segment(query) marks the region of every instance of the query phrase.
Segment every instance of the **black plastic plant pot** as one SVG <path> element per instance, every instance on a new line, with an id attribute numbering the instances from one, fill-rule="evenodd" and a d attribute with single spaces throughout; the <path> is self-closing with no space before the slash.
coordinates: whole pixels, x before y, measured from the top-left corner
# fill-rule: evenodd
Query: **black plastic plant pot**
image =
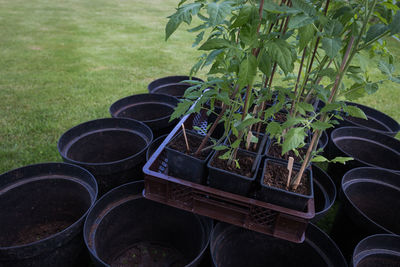
<path id="1" fill-rule="evenodd" d="M 151 129 L 142 122 L 123 118 L 104 118 L 83 123 L 70 129 L 61 136 L 58 142 L 58 149 L 60 154 L 64 161 L 82 166 L 91 172 L 95 177 L 99 186 L 99 194 L 101 195 L 113 188 L 120 185 L 131 181 L 143 179 L 142 168 L 145 162 L 145 156 L 147 149 L 153 138 Z"/>
<path id="2" fill-rule="evenodd" d="M 109 110 L 112 117 L 117 118 L 127 118 L 137 120 L 143 122 L 150 127 L 153 132 L 154 138 L 168 133 L 173 129 L 177 122 L 177 120 L 170 122 L 170 117 L 179 101 L 178 99 L 172 96 L 161 94 L 138 94 L 123 98 L 115 102 L 111 105 Z"/>
<path id="3" fill-rule="evenodd" d="M 160 94 L 164 94 L 172 96 L 180 99 L 184 97 L 185 92 L 188 88 L 192 86 L 191 84 L 183 83 L 172 83 L 170 84 L 162 85 L 154 89 L 151 93 Z"/>
<path id="4" fill-rule="evenodd" d="M 142 193 L 144 186 L 143 180 L 126 184 L 116 188 L 109 192 L 100 199 L 90 211 L 84 224 L 84 240 L 96 266 L 197 266 L 201 259 L 209 243 L 210 234 L 212 229 L 212 220 L 202 217 L 143 198 Z"/>
<path id="5" fill-rule="evenodd" d="M 149 82 L 148 89 L 149 93 L 151 93 L 157 88 L 161 86 L 169 85 L 170 84 L 175 84 L 177 83 L 186 84 L 181 82 L 188 80 L 200 81 L 203 82 L 203 80 L 199 78 L 195 77 L 183 76 L 166 76 L 168 77 L 163 77 L 155 80 L 150 83 Z M 185 83 L 187 84 L 189 84 L 189 83 Z"/>
<path id="6" fill-rule="evenodd" d="M 218 151 L 215 151 L 212 156 L 207 165 L 209 172 L 209 186 L 218 189 L 243 196 L 247 196 L 253 187 L 257 176 L 259 167 L 261 162 L 261 157 L 254 153 L 239 149 L 237 156 L 239 158 L 247 156 L 253 157 L 256 162 L 256 167 L 251 177 L 246 176 L 212 166 L 213 160 L 218 156 Z"/>
<path id="7" fill-rule="evenodd" d="M 159 137 L 153 140 L 153 141 L 149 146 L 146 153 L 146 161 L 148 161 L 153 154 L 159 147 L 168 135 L 163 135 Z"/>
<path id="8" fill-rule="evenodd" d="M 213 150 L 210 148 L 208 154 L 205 159 L 200 159 L 177 150 L 172 148 L 167 145 L 165 148 L 168 162 L 168 175 L 185 180 L 200 184 L 204 184 L 207 176 L 207 162 L 211 156 Z M 186 135 L 201 140 L 205 137 L 190 131 L 186 131 Z M 172 142 L 182 137 L 184 131 L 180 131 L 171 141 Z"/>
<path id="9" fill-rule="evenodd" d="M 376 132 L 394 137 L 400 130 L 400 126 L 396 120 L 385 114 L 375 109 L 359 104 L 348 102 L 345 104 L 355 106 L 363 110 L 368 119 L 368 120 L 352 117 L 344 117 L 344 121 L 339 121 L 340 123 L 337 127 L 352 126 L 361 127 Z"/>
<path id="10" fill-rule="evenodd" d="M 398 211 L 400 208 L 400 175 L 383 169 L 366 167 L 352 169 L 344 175 L 342 182 L 341 205 L 332 228 L 331 234 L 333 238 L 337 243 L 346 257 L 350 259 L 351 255 L 356 244 L 364 238 L 370 235 L 382 233 L 395 234 L 400 235 L 400 215 Z"/>
<path id="11" fill-rule="evenodd" d="M 78 166 L 65 163 L 43 163 L 19 168 L 0 175 L 0 266 L 14 266 L 18 267 L 33 266 L 81 266 L 87 264 L 88 258 L 84 245 L 82 234 L 84 220 L 89 210 L 96 200 L 98 190 L 96 180 L 88 171 Z"/>
<path id="12" fill-rule="evenodd" d="M 329 163 L 328 172 L 336 184 L 340 186 L 340 180 L 347 171 L 354 168 L 367 166 L 372 167 L 377 167 L 400 173 L 400 141 L 392 137 L 380 133 L 357 127 L 344 127 L 333 130 L 331 134 L 331 140 L 332 144 L 330 150 L 332 158 L 338 156 L 351 157 L 355 159 L 350 161 L 345 164 L 335 163 Z"/>
<path id="13" fill-rule="evenodd" d="M 370 236 L 362 240 L 356 247 L 353 254 L 352 261 L 352 266 L 357 267 L 369 267 L 384 266 L 391 267 L 400 266 L 400 236 L 396 235 L 384 234 L 378 234 L 376 235 Z"/>
<path id="14" fill-rule="evenodd" d="M 287 164 L 285 164 L 281 161 L 267 158 L 264 162 L 263 166 L 263 170 L 260 181 L 261 187 L 260 191 L 257 194 L 257 198 L 258 198 L 269 203 L 292 209 L 301 211 L 305 210 L 307 204 L 310 200 L 314 198 L 313 177 L 311 169 L 306 169 L 304 173 L 308 177 L 307 181 L 308 181 L 309 194 L 307 195 L 302 194 L 293 192 L 283 189 L 275 187 L 271 187 L 264 183 L 264 176 L 270 166 L 274 165 L 278 165 L 286 167 Z M 294 165 L 293 170 L 298 171 L 300 168 Z M 292 180 L 294 177 L 292 174 Z"/>
<path id="15" fill-rule="evenodd" d="M 308 225 L 305 235 L 305 241 L 302 243 L 294 243 L 281 239 L 276 238 L 253 231 L 227 224 L 219 223 L 215 227 L 212 233 L 210 244 L 211 254 L 214 266 L 219 267 L 238 267 L 249 266 L 253 267 L 276 266 L 288 267 L 309 266 L 323 266 L 346 267 L 347 264 L 340 251 L 332 240 L 321 230 L 312 224 Z"/>
<path id="16" fill-rule="evenodd" d="M 313 188 L 314 194 L 315 212 L 315 216 L 311 221 L 315 223 L 322 219 L 330 209 L 334 203 L 337 194 L 336 187 L 334 183 L 328 174 L 320 168 L 312 164 Z"/>

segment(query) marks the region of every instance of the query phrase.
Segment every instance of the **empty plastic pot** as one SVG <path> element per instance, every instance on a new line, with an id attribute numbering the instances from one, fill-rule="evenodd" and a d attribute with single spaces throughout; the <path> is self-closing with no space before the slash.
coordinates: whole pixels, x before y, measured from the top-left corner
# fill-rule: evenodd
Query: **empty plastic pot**
<path id="1" fill-rule="evenodd" d="M 155 80 L 150 83 L 149 82 L 148 89 L 149 93 L 153 93 L 153 91 L 157 88 L 161 86 L 163 86 L 176 83 L 185 84 L 190 84 L 188 83 L 181 83 L 186 80 L 202 81 L 204 81 L 199 78 L 195 77 L 183 76 L 166 76 L 168 77 L 163 77 Z"/>

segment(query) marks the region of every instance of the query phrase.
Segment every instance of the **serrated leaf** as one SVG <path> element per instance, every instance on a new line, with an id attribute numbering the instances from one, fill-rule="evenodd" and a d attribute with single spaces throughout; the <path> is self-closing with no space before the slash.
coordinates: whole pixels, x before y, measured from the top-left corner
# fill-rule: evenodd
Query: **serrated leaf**
<path id="1" fill-rule="evenodd" d="M 229 159 L 231 154 L 229 150 L 222 155 L 217 158 L 224 160 L 225 160 Z"/>
<path id="2" fill-rule="evenodd" d="M 275 40 L 269 43 L 268 49 L 274 62 L 275 60 L 276 62 L 284 72 L 286 74 L 292 71 L 294 67 L 293 65 L 293 61 L 289 44 L 284 40 L 280 39 L 275 39 Z"/>
<path id="3" fill-rule="evenodd" d="M 182 22 L 182 21 L 176 13 L 170 17 L 165 29 L 165 40 L 169 40 L 168 39 L 172 34 L 179 26 Z"/>
<path id="4" fill-rule="evenodd" d="M 331 162 L 336 163 L 340 163 L 344 164 L 348 161 L 353 160 L 355 159 L 351 157 L 335 157 L 335 158 L 331 160 Z"/>
<path id="5" fill-rule="evenodd" d="M 172 15 L 171 15 L 169 20 L 166 26 L 165 33 L 166 31 L 166 41 L 170 36 L 179 26 L 182 22 L 187 22 L 185 23 L 190 24 L 192 19 L 192 16 L 196 15 L 199 11 L 201 7 L 202 3 L 194 2 L 196 3 L 192 3 L 180 6 L 176 12 Z"/>
<path id="6" fill-rule="evenodd" d="M 389 79 L 393 82 L 399 83 L 400 85 L 400 76 L 398 77 L 390 77 Z"/>
<path id="7" fill-rule="evenodd" d="M 322 49 L 327 53 L 325 54 L 331 58 L 333 58 L 337 55 L 341 48 L 341 40 L 338 38 L 328 38 L 326 37 L 322 39 Z"/>
<path id="8" fill-rule="evenodd" d="M 197 35 L 193 44 L 192 43 L 192 47 L 194 47 L 198 45 L 203 39 L 203 37 L 205 32 L 203 31 Z"/>
<path id="9" fill-rule="evenodd" d="M 299 28 L 298 32 L 299 36 L 299 51 L 302 51 L 306 46 L 313 38 L 315 33 L 315 31 L 312 25 L 309 25 Z"/>
<path id="10" fill-rule="evenodd" d="M 271 13 L 280 14 L 278 13 L 295 14 L 300 12 L 302 11 L 292 8 L 291 8 L 285 5 L 281 5 L 281 6 L 277 4 L 272 1 L 265 1 L 263 7 L 264 10 L 269 12 Z"/>
<path id="11" fill-rule="evenodd" d="M 248 22 L 251 16 L 252 13 L 252 9 L 255 7 L 248 5 L 246 5 L 241 8 L 237 17 L 231 27 L 232 28 L 240 27 Z"/>
<path id="12" fill-rule="evenodd" d="M 340 103 L 328 103 L 330 104 L 326 104 L 321 110 L 321 113 L 329 112 L 332 111 L 337 110 L 341 107 Z"/>
<path id="13" fill-rule="evenodd" d="M 379 36 L 388 30 L 388 28 L 386 25 L 382 24 L 373 24 L 368 30 L 365 38 L 365 42 L 368 42 Z"/>
<path id="14" fill-rule="evenodd" d="M 349 114 L 347 115 L 358 118 L 367 119 L 367 117 L 364 112 L 364 111 L 357 107 L 357 106 L 350 105 L 347 105 L 343 106 L 343 111 L 347 113 Z"/>
<path id="15" fill-rule="evenodd" d="M 316 10 L 314 9 L 312 5 L 307 4 L 305 1 L 301 0 L 292 0 L 292 2 L 293 8 L 299 10 L 312 17 L 316 14 Z"/>
<path id="16" fill-rule="evenodd" d="M 229 148 L 225 145 L 219 145 L 212 148 L 217 151 L 228 149 Z"/>
<path id="17" fill-rule="evenodd" d="M 204 63 L 204 66 L 207 66 L 211 64 L 217 56 L 223 52 L 223 50 L 222 49 L 218 49 L 216 50 L 215 50 L 209 53 L 209 54 L 206 59 Z"/>
<path id="18" fill-rule="evenodd" d="M 370 95 L 375 93 L 379 88 L 379 85 L 376 83 L 367 83 L 365 87 L 365 91 Z"/>
<path id="19" fill-rule="evenodd" d="M 310 24 L 313 23 L 314 19 L 305 14 L 298 14 L 294 16 L 289 20 L 288 28 L 289 26 L 289 29 L 296 29 Z"/>
<path id="20" fill-rule="evenodd" d="M 389 28 L 390 30 L 392 35 L 400 33 L 400 11 L 397 11 L 395 15 L 392 20 L 393 21 L 389 24 Z"/>
<path id="21" fill-rule="evenodd" d="M 209 23 L 213 26 L 223 23 L 223 22 L 227 16 L 231 14 L 232 8 L 231 3 L 230 1 L 227 1 L 223 2 L 212 2 L 207 5 L 207 12 L 209 15 Z"/>
<path id="22" fill-rule="evenodd" d="M 336 76 L 337 73 L 336 72 L 333 68 L 326 68 L 328 69 L 323 69 L 323 70 L 319 72 L 318 76 L 321 77 L 327 76 L 328 77 L 332 80 L 334 80 Z"/>
<path id="23" fill-rule="evenodd" d="M 243 121 L 236 127 L 238 131 L 242 131 L 243 130 L 251 125 L 252 125 L 261 121 L 259 118 L 248 118 Z"/>
<path id="24" fill-rule="evenodd" d="M 197 49 L 202 50 L 211 50 L 224 48 L 230 46 L 230 42 L 227 40 L 218 38 L 214 38 L 208 40 L 204 43 Z"/>
<path id="25" fill-rule="evenodd" d="M 380 69 L 382 73 L 388 75 L 388 76 L 392 76 L 392 74 L 394 71 L 394 67 L 393 65 L 388 63 L 384 61 L 379 61 L 378 65 L 379 71 Z"/>
<path id="26" fill-rule="evenodd" d="M 321 130 L 323 131 L 334 126 L 327 122 L 323 122 L 318 120 L 311 123 L 311 127 L 315 130 Z"/>
<path id="27" fill-rule="evenodd" d="M 240 64 L 238 77 L 240 86 L 250 85 L 252 84 L 257 72 L 257 60 L 254 55 L 250 54 L 245 60 L 243 60 L 241 64 Z"/>
<path id="28" fill-rule="evenodd" d="M 298 148 L 300 145 L 304 144 L 304 139 L 306 135 L 304 129 L 305 128 L 291 128 L 284 137 L 284 141 L 282 145 L 282 155 L 286 153 L 291 150 Z"/>
<path id="29" fill-rule="evenodd" d="M 269 76 L 271 73 L 271 68 L 272 66 L 271 59 L 266 53 L 263 49 L 260 53 L 261 53 L 258 58 L 258 68 L 267 76 Z"/>
<path id="30" fill-rule="evenodd" d="M 312 159 L 312 162 L 325 162 L 329 161 L 328 159 L 320 155 L 317 156 Z"/>
<path id="31" fill-rule="evenodd" d="M 266 128 L 266 133 L 271 135 L 272 137 L 282 133 L 282 129 L 280 124 L 277 122 L 273 121 L 269 123 L 268 124 Z"/>
<path id="32" fill-rule="evenodd" d="M 193 102 L 189 100 L 185 100 L 182 102 L 178 103 L 177 107 L 175 108 L 173 113 L 172 114 L 170 118 L 170 122 L 171 121 L 182 116 L 183 115 L 188 111 L 193 104 Z"/>
<path id="33" fill-rule="evenodd" d="M 308 112 L 312 112 L 314 111 L 314 107 L 311 104 L 303 102 L 299 102 L 298 105 L 299 106 L 303 109 Z"/>

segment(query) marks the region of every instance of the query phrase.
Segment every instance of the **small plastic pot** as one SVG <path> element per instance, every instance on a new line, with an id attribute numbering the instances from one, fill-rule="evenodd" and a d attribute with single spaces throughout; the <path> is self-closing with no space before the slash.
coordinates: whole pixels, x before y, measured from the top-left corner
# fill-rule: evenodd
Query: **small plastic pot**
<path id="1" fill-rule="evenodd" d="M 185 92 L 188 88 L 192 86 L 191 84 L 181 83 L 170 83 L 172 84 L 168 84 L 159 86 L 152 91 L 151 93 L 156 94 L 164 94 L 172 96 L 177 98 L 180 99 L 184 96 Z"/>
<path id="2" fill-rule="evenodd" d="M 197 266 L 201 260 L 204 253 L 207 248 L 212 227 L 212 220 L 202 217 L 143 198 L 142 193 L 144 186 L 143 180 L 126 184 L 116 188 L 109 192 L 100 199 L 90 211 L 84 225 L 84 240 L 96 266 Z"/>
<path id="3" fill-rule="evenodd" d="M 384 234 L 378 234 L 376 235 L 370 236 L 362 240 L 356 247 L 353 254 L 352 261 L 352 266 L 357 267 L 370 267 L 381 266 L 394 267 L 400 265 L 400 236 L 396 235 Z"/>
<path id="4" fill-rule="evenodd" d="M 340 181 L 344 174 L 349 170 L 358 167 L 377 167 L 400 173 L 400 141 L 392 137 L 380 133 L 357 127 L 343 127 L 334 130 L 331 134 L 331 141 L 332 145 L 330 150 L 332 158 L 338 156 L 351 157 L 355 159 L 350 161 L 345 164 L 335 163 L 330 163 L 328 169 L 329 174 L 337 185 L 340 185 Z"/>
<path id="5" fill-rule="evenodd" d="M 13 266 L 17 267 L 34 266 L 81 266 L 87 264 L 87 259 L 82 236 L 83 222 L 90 208 L 95 202 L 97 195 L 97 184 L 93 176 L 86 170 L 78 166 L 64 163 L 43 163 L 19 168 L 0 175 L 0 266 Z"/>
<path id="6" fill-rule="evenodd" d="M 305 210 L 306 207 L 309 200 L 314 198 L 313 179 L 312 171 L 306 168 L 305 173 L 309 178 L 309 182 L 308 186 L 310 189 L 310 193 L 307 195 L 297 193 L 274 187 L 269 186 L 264 183 L 264 176 L 269 166 L 274 165 L 280 165 L 286 167 L 286 165 L 281 161 L 276 160 L 267 158 L 264 162 L 263 170 L 260 181 L 261 188 L 257 195 L 257 198 L 269 203 L 288 208 L 301 211 Z M 294 166 L 292 169 L 298 171 L 300 168 Z M 291 177 L 294 179 L 294 176 Z"/>
<path id="7" fill-rule="evenodd" d="M 308 225 L 303 243 L 294 243 L 231 225 L 220 223 L 215 226 L 212 234 L 210 244 L 211 254 L 214 266 L 219 267 L 238 267 L 249 266 L 253 267 L 276 266 L 290 267 L 293 266 L 325 266 L 346 267 L 347 264 L 340 251 L 332 240 L 321 230 L 312 224 Z"/>
<path id="8" fill-rule="evenodd" d="M 336 192 L 336 187 L 334 183 L 328 174 L 320 168 L 312 164 L 313 185 L 315 209 L 315 216 L 312 220 L 313 223 L 315 223 L 322 219 L 330 209 L 334 203 L 336 198 L 337 190 Z"/>
<path id="9" fill-rule="evenodd" d="M 200 184 L 205 184 L 205 180 L 207 176 L 207 162 L 212 154 L 212 149 L 210 149 L 208 155 L 205 159 L 201 159 L 188 155 L 183 152 L 176 150 L 172 148 L 167 145 L 165 148 L 167 156 L 168 162 L 168 171 L 169 175 L 178 178 Z M 190 131 L 186 131 L 186 136 L 192 136 L 201 140 L 205 137 Z M 182 137 L 184 131 L 180 131 L 180 133 L 174 137 L 171 141 L 172 142 L 177 139 Z"/>
<path id="10" fill-rule="evenodd" d="M 212 156 L 207 165 L 209 172 L 209 186 L 225 191 L 244 196 L 247 196 L 252 188 L 256 179 L 261 161 L 261 157 L 251 152 L 239 149 L 238 152 L 238 158 L 246 156 L 252 156 L 256 162 L 256 167 L 252 177 L 249 177 L 231 172 L 223 169 L 217 168 L 211 165 L 218 152 L 219 151 L 215 151 Z"/>
<path id="11" fill-rule="evenodd" d="M 170 122 L 170 117 L 180 100 L 172 96 L 161 94 L 138 94 L 123 98 L 113 103 L 110 107 L 109 111 L 112 117 L 117 118 L 127 118 L 137 120 L 142 122 L 149 126 L 153 132 L 154 138 L 168 133 L 173 129 L 177 122 L 177 120 Z"/>
<path id="12" fill-rule="evenodd" d="M 354 248 L 359 241 L 370 235 L 382 233 L 395 234 L 400 235 L 400 214 L 397 212 L 400 208 L 400 175 L 383 169 L 375 168 L 364 167 L 351 170 L 344 175 L 342 182 L 341 205 L 338 213 L 335 219 L 331 232 L 331 236 L 337 242 L 343 253 L 349 260 Z"/>
<path id="13" fill-rule="evenodd" d="M 191 80 L 199 81 L 203 82 L 203 80 L 199 78 L 195 77 L 183 76 L 166 76 L 168 77 L 163 77 L 155 80 L 150 83 L 149 82 L 148 89 L 149 93 L 153 93 L 153 92 L 156 88 L 170 84 L 175 84 L 177 83 L 186 84 L 181 82 L 187 80 L 193 79 Z"/>
<path id="14" fill-rule="evenodd" d="M 72 128 L 63 134 L 58 141 L 58 149 L 60 154 L 64 161 L 81 166 L 90 171 L 95 177 L 99 186 L 99 195 L 103 194 L 112 188 L 131 181 L 143 179 L 142 167 L 145 161 L 145 154 L 149 145 L 152 141 L 153 137 L 151 129 L 143 123 L 138 121 L 122 118 L 104 118 L 83 123 Z"/>

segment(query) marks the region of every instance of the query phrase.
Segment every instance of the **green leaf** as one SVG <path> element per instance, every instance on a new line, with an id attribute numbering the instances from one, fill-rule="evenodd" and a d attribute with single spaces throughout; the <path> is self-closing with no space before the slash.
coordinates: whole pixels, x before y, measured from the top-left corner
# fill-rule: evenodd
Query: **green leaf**
<path id="1" fill-rule="evenodd" d="M 358 118 L 367 119 L 368 119 L 364 112 L 359 108 L 356 106 L 350 105 L 347 105 L 343 106 L 343 111 L 349 114 L 350 116 Z"/>
<path id="2" fill-rule="evenodd" d="M 169 18 L 169 20 L 166 26 L 165 33 L 166 31 L 166 41 L 170 36 L 179 26 L 182 22 L 187 22 L 185 23 L 190 24 L 192 19 L 192 16 L 196 15 L 199 11 L 202 5 L 201 3 L 195 2 L 196 3 L 192 3 L 180 6 L 176 12 L 172 15 Z"/>
<path id="3" fill-rule="evenodd" d="M 264 10 L 269 12 L 272 13 L 281 14 L 279 13 L 293 14 L 300 13 L 301 11 L 296 9 L 290 8 L 289 7 L 285 5 L 281 5 L 281 6 L 277 4 L 272 1 L 265 1 L 264 4 L 263 8 Z"/>
<path id="4" fill-rule="evenodd" d="M 229 148 L 225 145 L 219 145 L 212 148 L 217 151 L 228 149 Z"/>
<path id="5" fill-rule="evenodd" d="M 393 21 L 389 24 L 389 28 L 390 30 L 392 35 L 400 33 L 400 11 L 397 11 L 395 15 L 392 20 Z"/>
<path id="6" fill-rule="evenodd" d="M 267 76 L 269 76 L 271 73 L 271 65 L 272 67 L 271 59 L 266 53 L 263 49 L 260 53 L 261 53 L 258 57 L 258 68 Z"/>
<path id="7" fill-rule="evenodd" d="M 365 42 L 368 42 L 379 36 L 388 30 L 388 28 L 386 25 L 382 24 L 373 24 L 368 30 L 365 38 Z"/>
<path id="8" fill-rule="evenodd" d="M 229 41 L 224 39 L 214 38 L 208 40 L 200 46 L 199 50 L 210 50 L 219 49 L 223 48 L 228 47 L 231 45 Z"/>
<path id="9" fill-rule="evenodd" d="M 291 54 L 290 46 L 285 40 L 279 39 L 275 39 L 274 41 L 270 42 L 269 43 L 268 49 L 270 53 L 273 60 L 277 62 L 277 63 L 284 72 L 286 74 L 294 69 L 293 60 Z"/>
<path id="10" fill-rule="evenodd" d="M 340 163 L 344 164 L 348 161 L 354 160 L 354 158 L 350 157 L 335 157 L 335 158 L 331 160 L 331 162 L 336 163 Z"/>
<path id="11" fill-rule="evenodd" d="M 327 36 L 332 37 L 336 37 L 340 36 L 341 33 L 343 29 L 343 25 L 337 20 L 329 20 L 329 21 L 324 27 L 324 32 L 326 35 Z"/>
<path id="12" fill-rule="evenodd" d="M 218 157 L 219 159 L 226 160 L 230 158 L 231 154 L 229 150 L 222 155 Z"/>
<path id="13" fill-rule="evenodd" d="M 178 103 L 177 107 L 175 109 L 170 118 L 170 122 L 171 121 L 182 116 L 183 115 L 188 111 L 193 104 L 193 102 L 189 100 L 185 100 L 182 102 Z"/>
<path id="14" fill-rule="evenodd" d="M 313 38 L 315 33 L 314 27 L 312 25 L 309 25 L 299 28 L 298 32 L 299 38 L 299 51 L 302 51 L 306 46 Z"/>
<path id="15" fill-rule="evenodd" d="M 392 76 L 392 74 L 394 71 L 394 67 L 393 65 L 388 63 L 384 61 L 379 61 L 378 65 L 379 71 L 380 69 L 382 73 L 388 75 L 388 76 Z"/>
<path id="16" fill-rule="evenodd" d="M 232 25 L 231 24 L 231 28 L 233 28 L 240 27 L 248 22 L 251 16 L 252 12 L 252 9 L 255 7 L 248 5 L 246 5 L 241 8 L 239 13 L 236 19 Z"/>
<path id="17" fill-rule="evenodd" d="M 222 49 L 219 49 L 215 50 L 211 52 L 210 52 L 205 61 L 204 66 L 207 66 L 211 64 L 217 56 L 223 52 L 223 50 Z"/>
<path id="18" fill-rule="evenodd" d="M 321 77 L 327 76 L 328 77 L 333 81 L 336 77 L 337 73 L 336 72 L 333 68 L 326 68 L 319 72 L 318 76 Z"/>
<path id="19" fill-rule="evenodd" d="M 245 129 L 245 128 L 250 126 L 251 125 L 252 125 L 261 121 L 259 118 L 248 118 L 243 121 L 236 127 L 238 131 L 241 131 Z"/>
<path id="20" fill-rule="evenodd" d="M 341 107 L 340 103 L 328 103 L 330 104 L 326 104 L 321 110 L 321 113 L 329 112 L 332 111 L 337 110 Z"/>
<path id="21" fill-rule="evenodd" d="M 398 83 L 400 84 L 400 76 L 396 77 L 392 77 L 388 78 L 393 82 Z"/>
<path id="22" fill-rule="evenodd" d="M 312 123 L 311 122 L 311 127 L 315 130 L 322 130 L 322 131 L 332 127 L 334 126 L 327 122 L 324 122 L 317 120 Z"/>
<path id="23" fill-rule="evenodd" d="M 203 31 L 197 35 L 195 41 L 192 45 L 192 47 L 194 47 L 198 45 L 203 39 L 204 34 L 205 32 Z"/>
<path id="24" fill-rule="evenodd" d="M 291 18 L 288 25 L 289 29 L 296 29 L 310 24 L 313 23 L 314 19 L 304 14 L 298 14 L 292 17 Z"/>
<path id="25" fill-rule="evenodd" d="M 341 48 L 341 40 L 338 38 L 328 38 L 326 37 L 322 39 L 322 47 L 325 51 L 328 57 L 333 58 L 337 55 Z"/>
<path id="26" fill-rule="evenodd" d="M 312 17 L 315 16 L 316 12 L 312 5 L 307 4 L 305 1 L 301 0 L 292 0 L 292 2 L 293 8 L 299 10 Z"/>
<path id="27" fill-rule="evenodd" d="M 304 144 L 304 139 L 306 135 L 304 128 L 293 128 L 289 130 L 285 136 L 285 139 L 282 145 L 282 155 L 286 153 L 291 150 L 298 148 L 300 145 Z"/>
<path id="28" fill-rule="evenodd" d="M 241 64 L 240 64 L 238 77 L 239 79 L 239 84 L 242 86 L 248 85 L 252 85 L 257 71 L 257 60 L 254 55 L 250 54 L 245 60 L 243 60 Z"/>
<path id="29" fill-rule="evenodd" d="M 269 123 L 266 128 L 266 133 L 269 134 L 273 137 L 277 135 L 282 133 L 282 129 L 280 123 L 273 121 Z"/>
<path id="30" fill-rule="evenodd" d="M 300 107 L 304 110 L 308 112 L 314 112 L 314 108 L 311 104 L 304 102 L 299 102 L 298 105 Z"/>
<path id="31" fill-rule="evenodd" d="M 176 13 L 170 17 L 165 29 L 165 40 L 169 40 L 168 39 L 171 35 L 179 26 L 182 22 L 182 21 Z"/>
<path id="32" fill-rule="evenodd" d="M 367 83 L 365 87 L 365 91 L 370 95 L 374 93 L 379 89 L 379 85 L 376 83 Z"/>
<path id="33" fill-rule="evenodd" d="M 207 5 L 207 12 L 209 15 L 209 21 L 212 26 L 215 26 L 224 22 L 225 18 L 231 13 L 232 9 L 231 3 L 230 1 L 227 1 L 223 2 L 212 2 Z"/>
<path id="34" fill-rule="evenodd" d="M 320 155 L 317 156 L 312 159 L 312 162 L 325 162 L 329 161 L 328 159 Z"/>

